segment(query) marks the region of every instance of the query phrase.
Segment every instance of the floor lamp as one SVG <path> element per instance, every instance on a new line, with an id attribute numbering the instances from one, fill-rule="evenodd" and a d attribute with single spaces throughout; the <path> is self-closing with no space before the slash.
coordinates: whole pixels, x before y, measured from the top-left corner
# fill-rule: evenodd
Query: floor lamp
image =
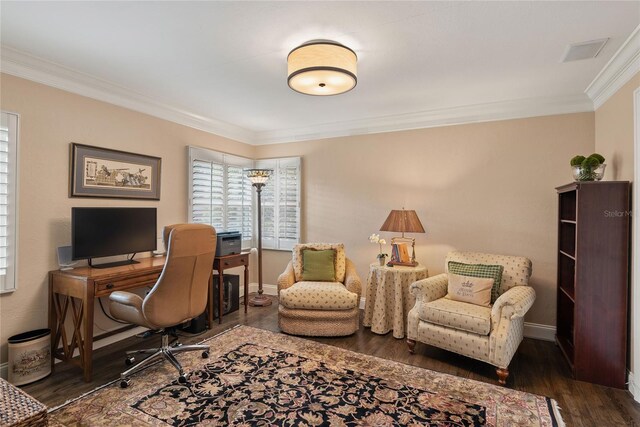
<path id="1" fill-rule="evenodd" d="M 258 294 L 253 296 L 249 300 L 249 306 L 268 306 L 272 304 L 272 300 L 263 294 L 262 267 L 262 229 L 261 218 L 262 214 L 261 209 L 261 195 L 262 189 L 270 177 L 273 171 L 269 169 L 247 169 L 247 178 L 251 181 L 252 186 L 256 188 L 257 196 L 257 209 L 258 253 Z"/>

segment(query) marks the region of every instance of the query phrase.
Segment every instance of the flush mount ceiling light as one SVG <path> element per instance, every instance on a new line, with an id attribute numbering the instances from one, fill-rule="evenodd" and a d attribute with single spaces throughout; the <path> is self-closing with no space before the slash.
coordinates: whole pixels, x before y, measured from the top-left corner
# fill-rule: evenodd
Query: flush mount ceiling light
<path id="1" fill-rule="evenodd" d="M 337 95 L 353 89 L 357 83 L 356 69 L 357 59 L 356 53 L 347 47 L 336 42 L 325 40 L 314 40 L 306 43 L 292 50 L 287 57 L 288 67 L 288 84 L 291 89 L 304 94 L 313 95 Z"/>

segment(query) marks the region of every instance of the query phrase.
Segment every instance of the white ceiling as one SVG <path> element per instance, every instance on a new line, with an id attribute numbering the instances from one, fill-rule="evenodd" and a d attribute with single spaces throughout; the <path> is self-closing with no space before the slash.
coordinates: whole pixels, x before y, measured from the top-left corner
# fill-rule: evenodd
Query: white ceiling
<path id="1" fill-rule="evenodd" d="M 302 139 L 326 129 L 327 134 L 365 133 L 378 123 L 398 124 L 399 129 L 414 117 L 485 105 L 572 105 L 568 110 L 584 110 L 589 101 L 584 90 L 640 22 L 640 2 L 237 2 L 24 2 L 2 1 L 0 20 L 4 62 L 18 61 L 54 71 L 114 93 L 170 108 L 223 129 L 222 134 L 255 143 Z M 310 39 L 331 39 L 347 45 L 358 53 L 358 85 L 353 91 L 333 97 L 309 97 L 290 90 L 286 82 L 286 56 L 291 49 Z M 597 58 L 561 64 L 567 44 L 603 38 L 611 38 Z"/>

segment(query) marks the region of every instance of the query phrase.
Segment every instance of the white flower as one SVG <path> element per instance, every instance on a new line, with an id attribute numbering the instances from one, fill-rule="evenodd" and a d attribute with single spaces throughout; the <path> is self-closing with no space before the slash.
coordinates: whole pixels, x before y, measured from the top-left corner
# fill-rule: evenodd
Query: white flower
<path id="1" fill-rule="evenodd" d="M 380 239 L 378 234 L 373 233 L 369 238 L 370 242 L 373 243 L 378 243 Z"/>
<path id="2" fill-rule="evenodd" d="M 386 240 L 384 239 L 379 239 L 378 243 L 382 245 L 386 245 Z"/>

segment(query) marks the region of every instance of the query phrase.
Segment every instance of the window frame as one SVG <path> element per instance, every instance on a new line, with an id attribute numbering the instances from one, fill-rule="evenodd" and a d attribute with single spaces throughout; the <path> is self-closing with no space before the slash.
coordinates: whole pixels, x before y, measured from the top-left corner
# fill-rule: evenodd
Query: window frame
<path id="1" fill-rule="evenodd" d="M 301 241 L 301 186 L 302 176 L 301 167 L 302 161 L 301 157 L 288 157 L 256 160 L 200 147 L 188 146 L 187 151 L 188 173 L 188 221 L 193 223 L 193 161 L 197 160 L 215 162 L 223 165 L 224 172 L 223 185 L 224 221 L 227 220 L 227 167 L 229 165 L 246 168 L 267 168 L 275 170 L 269 181 L 275 182 L 274 195 L 274 223 L 275 228 L 274 235 L 278 237 L 279 209 L 279 184 L 280 180 L 279 167 L 293 166 L 297 168 L 298 178 L 296 182 L 297 218 L 296 231 L 297 239 L 281 239 L 277 237 L 273 239 L 262 239 L 262 246 L 264 250 L 273 250 L 290 251 L 294 245 Z M 257 209 L 257 193 L 251 186 L 252 228 L 252 239 L 242 239 L 242 250 L 257 247 L 257 217 L 255 213 Z M 264 227 L 264 215 L 263 217 L 263 229 Z"/>
<path id="2" fill-rule="evenodd" d="M 239 167 L 244 169 L 253 167 L 254 161 L 248 158 L 199 147 L 187 146 L 188 175 L 188 221 L 193 222 L 193 160 L 207 161 L 221 164 L 223 169 L 223 222 L 225 222 L 225 230 L 228 217 L 228 199 L 227 195 L 228 189 L 228 172 L 227 167 L 232 166 Z M 255 221 L 252 217 L 251 225 L 252 229 L 252 239 L 242 239 L 241 249 L 250 249 L 253 245 L 255 237 Z M 252 212 L 255 212 L 255 203 L 254 196 L 252 193 L 251 200 Z"/>
<path id="3" fill-rule="evenodd" d="M 7 196 L 8 212 L 7 226 L 8 230 L 7 243 L 7 257 L 8 261 L 7 269 L 11 273 L 6 275 L 7 280 L 0 281 L 0 294 L 10 293 L 17 290 L 18 284 L 17 276 L 18 268 L 18 261 L 19 223 L 18 219 L 19 211 L 19 171 L 20 149 L 19 139 L 20 137 L 20 114 L 13 112 L 4 110 L 0 110 L 0 114 L 8 116 L 9 155 L 8 164 L 8 192 Z M 13 185 L 10 184 L 13 177 Z M 13 151 L 10 149 L 13 145 Z"/>
<path id="4" fill-rule="evenodd" d="M 296 244 L 301 242 L 301 202 L 302 168 L 302 157 L 287 157 L 268 159 L 260 159 L 255 161 L 255 168 L 273 169 L 274 172 L 269 182 L 275 182 L 274 195 L 274 239 L 262 239 L 262 247 L 266 250 L 270 250 L 291 251 Z M 297 218 L 297 239 L 288 243 L 286 239 L 279 238 L 280 192 L 281 178 L 279 169 L 288 166 L 293 166 L 297 168 L 298 178 L 296 182 Z M 264 216 L 262 220 L 264 226 Z"/>

